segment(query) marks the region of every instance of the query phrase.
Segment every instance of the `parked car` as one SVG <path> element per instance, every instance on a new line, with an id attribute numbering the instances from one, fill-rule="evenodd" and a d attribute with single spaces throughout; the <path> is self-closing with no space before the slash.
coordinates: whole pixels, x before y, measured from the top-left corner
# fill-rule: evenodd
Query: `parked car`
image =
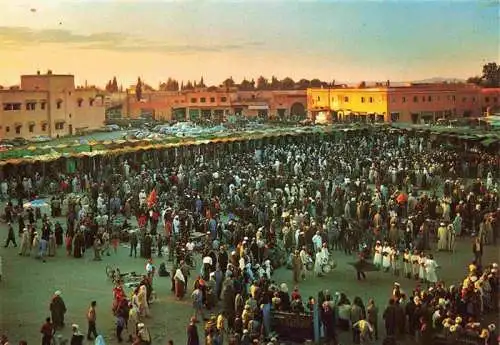
<path id="1" fill-rule="evenodd" d="M 106 125 L 105 127 L 105 131 L 110 132 L 112 132 L 121 130 L 120 126 L 119 126 L 115 124 L 110 124 L 112 125 Z"/>
<path id="2" fill-rule="evenodd" d="M 24 146 L 29 144 L 29 141 L 21 137 L 17 137 L 13 139 L 9 142 L 14 146 Z"/>
<path id="3" fill-rule="evenodd" d="M 47 142 L 52 140 L 52 138 L 48 136 L 40 135 L 38 135 L 31 138 L 32 143 L 33 142 Z"/>

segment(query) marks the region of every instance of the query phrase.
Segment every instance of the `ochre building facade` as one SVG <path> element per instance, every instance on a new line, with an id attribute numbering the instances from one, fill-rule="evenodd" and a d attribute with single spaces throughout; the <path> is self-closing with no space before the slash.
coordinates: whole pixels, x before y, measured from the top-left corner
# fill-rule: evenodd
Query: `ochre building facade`
<path id="1" fill-rule="evenodd" d="M 5 89 L 0 89 L 0 138 L 5 139 L 20 137 L 29 139 L 38 136 L 45 136 L 56 137 L 76 134 L 100 128 L 105 122 L 105 109 L 102 95 L 96 88 L 76 88 L 73 75 L 57 75 L 50 71 L 45 74 L 25 75 L 21 76 L 21 86 Z"/>
<path id="2" fill-rule="evenodd" d="M 384 86 L 361 88 L 354 88 L 342 87 L 325 89 L 317 88 L 307 90 L 307 107 L 309 117 L 314 120 L 329 121 L 355 119 L 375 121 L 417 123 L 432 122 L 442 118 L 479 117 L 490 114 L 500 107 L 500 88 L 487 89 L 467 84 L 411 84 L 406 86 Z"/>

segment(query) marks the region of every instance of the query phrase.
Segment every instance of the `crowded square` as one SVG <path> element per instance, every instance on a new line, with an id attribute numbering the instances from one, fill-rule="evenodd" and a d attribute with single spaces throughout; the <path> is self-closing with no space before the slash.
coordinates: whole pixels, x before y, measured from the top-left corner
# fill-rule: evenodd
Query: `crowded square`
<path id="1" fill-rule="evenodd" d="M 39 341 L 41 324 L 54 330 L 43 343 L 82 343 L 93 339 L 113 343 L 130 341 L 135 344 L 161 343 L 214 344 L 280 344 L 324 341 L 333 344 L 389 344 L 439 343 L 495 344 L 498 309 L 498 239 L 500 206 L 498 197 L 499 157 L 495 150 L 464 140 L 423 131 L 388 127 L 347 125 L 292 135 L 277 135 L 136 151 L 77 159 L 75 171 L 67 173 L 61 160 L 37 165 L 7 166 L 2 184 L 5 248 L 1 248 L 2 264 L 2 330 L 9 341 Z"/>

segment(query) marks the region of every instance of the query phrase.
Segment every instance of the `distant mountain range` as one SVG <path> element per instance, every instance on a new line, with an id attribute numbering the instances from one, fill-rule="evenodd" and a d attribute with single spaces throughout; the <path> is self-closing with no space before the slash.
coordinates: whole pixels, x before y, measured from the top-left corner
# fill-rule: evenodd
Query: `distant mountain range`
<path id="1" fill-rule="evenodd" d="M 407 85 L 411 83 L 420 84 L 425 84 L 433 83 L 437 84 L 444 83 L 464 83 L 467 81 L 464 79 L 456 78 L 436 77 L 428 78 L 419 80 L 407 81 L 394 81 L 390 80 L 391 86 L 402 86 Z M 378 83 L 382 82 L 385 85 L 384 81 L 366 81 L 367 87 L 374 87 Z M 346 82 L 337 82 L 337 85 L 344 84 L 351 86 L 359 86 L 359 81 L 358 83 Z"/>
<path id="2" fill-rule="evenodd" d="M 435 77 L 431 78 L 413 81 L 413 83 L 445 83 L 443 82 L 452 83 L 463 83 L 467 81 L 465 79 L 455 78 Z"/>

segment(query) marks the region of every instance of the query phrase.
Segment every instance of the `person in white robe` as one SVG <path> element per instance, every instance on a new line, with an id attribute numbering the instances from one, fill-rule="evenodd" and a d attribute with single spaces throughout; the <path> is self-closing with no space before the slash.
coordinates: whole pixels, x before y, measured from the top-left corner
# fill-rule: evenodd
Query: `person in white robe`
<path id="1" fill-rule="evenodd" d="M 427 282 L 431 284 L 436 284 L 438 280 L 436 270 L 438 266 L 436 262 L 433 258 L 433 255 L 429 254 L 425 261 L 425 271 Z"/>
<path id="2" fill-rule="evenodd" d="M 448 238 L 448 231 L 446 226 L 445 223 L 440 223 L 440 225 L 437 231 L 438 238 L 438 242 L 437 247 L 438 251 L 447 250 L 448 248 L 448 242 L 447 244 Z"/>
<path id="3" fill-rule="evenodd" d="M 315 253 L 319 253 L 321 251 L 322 247 L 322 238 L 319 231 L 318 230 L 314 236 L 313 236 L 312 240 L 315 252 Z"/>
<path id="4" fill-rule="evenodd" d="M 492 172 L 488 172 L 486 182 L 486 189 L 490 191 L 491 189 L 492 191 L 493 185 L 493 179 Z"/>
<path id="5" fill-rule="evenodd" d="M 414 279 L 416 280 L 418 279 L 419 267 L 419 260 L 420 258 L 416 249 L 411 256 L 412 270 L 412 274 Z"/>
<path id="6" fill-rule="evenodd" d="M 426 282 L 427 277 L 426 274 L 426 263 L 427 259 L 423 252 L 422 252 L 419 257 L 419 271 L 418 276 L 421 282 Z"/>
<path id="7" fill-rule="evenodd" d="M 316 254 L 315 261 L 314 270 L 317 275 L 320 276 L 323 274 L 323 265 L 327 264 L 329 261 L 329 252 L 327 247 L 324 243 L 321 250 Z"/>
<path id="8" fill-rule="evenodd" d="M 385 272 L 388 272 L 391 267 L 391 259 L 392 253 L 392 249 L 387 243 L 383 246 L 382 251 L 382 257 L 383 255 L 382 262 L 382 266 Z"/>
<path id="9" fill-rule="evenodd" d="M 382 265 L 382 250 L 383 248 L 380 241 L 377 241 L 375 246 L 374 248 L 374 252 L 373 263 L 376 267 L 380 268 Z"/>

